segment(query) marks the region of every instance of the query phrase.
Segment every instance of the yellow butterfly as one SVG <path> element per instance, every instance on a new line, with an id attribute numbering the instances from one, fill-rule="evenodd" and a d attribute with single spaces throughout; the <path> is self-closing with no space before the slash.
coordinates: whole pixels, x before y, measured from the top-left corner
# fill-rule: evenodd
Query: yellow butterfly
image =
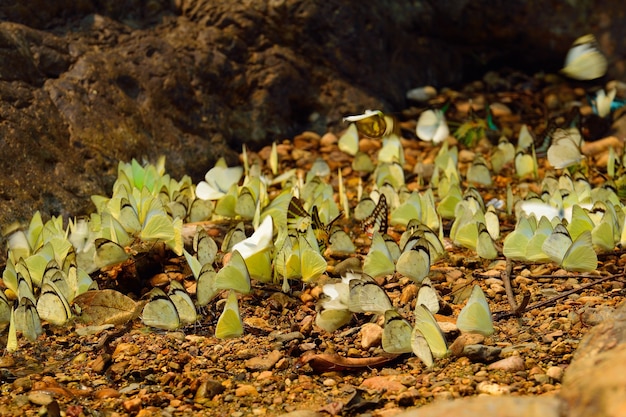
<path id="1" fill-rule="evenodd" d="M 236 292 L 231 290 L 229 293 L 222 313 L 218 319 L 215 332 L 215 337 L 222 339 L 240 337 L 243 333 L 243 323 L 240 316 Z"/>
<path id="2" fill-rule="evenodd" d="M 378 110 L 366 110 L 364 114 L 344 117 L 344 122 L 350 122 L 355 124 L 358 132 L 365 136 L 373 138 L 378 138 L 384 135 L 387 130 L 387 125 L 384 114 Z"/>
<path id="3" fill-rule="evenodd" d="M 457 327 L 464 332 L 473 332 L 488 336 L 494 333 L 493 323 L 490 309 L 483 291 L 478 285 L 474 285 L 471 295 L 466 304 L 461 311 L 457 319 Z"/>

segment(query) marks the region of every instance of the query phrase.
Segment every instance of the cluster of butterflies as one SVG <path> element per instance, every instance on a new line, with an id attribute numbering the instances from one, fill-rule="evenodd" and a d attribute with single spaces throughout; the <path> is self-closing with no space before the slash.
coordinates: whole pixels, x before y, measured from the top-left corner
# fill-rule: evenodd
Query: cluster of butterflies
<path id="1" fill-rule="evenodd" d="M 356 248 L 351 237 L 338 223 L 340 217 L 359 219 L 372 242 L 363 262 L 363 271 L 374 277 L 398 273 L 422 284 L 427 278 L 431 265 L 444 255 L 442 219 L 453 219 L 450 237 L 455 244 L 475 250 L 482 258 L 493 259 L 498 254 L 495 242 L 499 237 L 498 211 L 503 204 L 499 202 L 485 204 L 475 187 L 491 187 L 492 172 L 499 173 L 511 165 L 519 178 L 538 177 L 535 140 L 524 125 L 515 147 L 503 136 L 487 160 L 478 154 L 463 177 L 458 170 L 458 149 L 445 142 L 450 133 L 443 108 L 422 111 L 415 132 L 420 139 L 441 145 L 429 187 L 424 192 L 409 191 L 405 182 L 404 155 L 399 127 L 394 118 L 376 110 L 344 119 L 350 124 L 338 143 L 339 149 L 353 156 L 352 168 L 371 183 L 363 184 L 359 178 L 355 207 L 351 207 L 342 176 L 338 169 L 338 195 L 331 184 L 331 171 L 327 163 L 319 158 L 304 176 L 293 169 L 280 174 L 276 144 L 272 148 L 265 175 L 259 162 L 249 166 L 245 147 L 242 166 L 228 167 L 221 158 L 196 187 L 186 175 L 179 182 L 165 173 L 163 158 L 155 165 L 142 166 L 139 162 L 120 163 L 112 197 L 92 196 L 97 211 L 88 218 L 70 221 L 66 229 L 59 217 L 44 224 L 36 213 L 27 230 L 14 233 L 9 239 L 9 255 L 3 278 L 7 291 L 0 298 L 0 324 L 11 324 L 11 335 L 21 333 L 31 340 L 41 333 L 41 320 L 60 325 L 72 317 L 71 304 L 75 296 L 96 286 L 88 274 L 101 268 L 125 262 L 159 243 L 187 260 L 196 283 L 196 301 L 175 281 L 167 289 L 152 289 L 142 315 L 145 324 L 170 330 L 197 320 L 197 306 L 205 306 L 224 290 L 229 292 L 215 332 L 220 337 L 238 336 L 243 330 L 236 295 L 250 292 L 250 280 L 282 282 L 287 291 L 289 279 L 314 283 L 326 270 L 328 256 L 355 256 Z M 577 177 L 569 185 L 559 177 L 557 188 L 546 176 L 543 195 L 516 204 L 510 187 L 507 191 L 506 210 L 510 215 L 515 207 L 520 208 L 516 230 L 504 240 L 504 256 L 525 261 L 551 261 L 571 270 L 592 270 L 598 265 L 594 250 L 611 250 L 618 242 L 624 245 L 624 208 L 620 202 L 623 162 L 612 149 L 607 172 L 617 185 L 592 189 Z M 607 65 L 593 38 L 588 36 L 576 41 L 567 57 L 563 73 L 577 79 L 594 79 L 604 74 Z M 546 152 L 550 164 L 559 170 L 584 163 L 582 135 L 575 125 L 550 131 L 550 144 Z M 251 221 L 256 231 L 248 238 L 242 222 L 229 231 L 222 244 L 221 254 L 228 262 L 220 261 L 216 244 L 202 228 L 197 230 L 193 243 L 194 255 L 185 251 L 182 234 L 183 224 L 224 218 Z M 594 101 L 594 110 L 602 117 L 613 110 L 614 90 L 599 93 Z M 380 138 L 382 145 L 375 156 L 360 150 L 360 137 Z M 398 244 L 386 234 L 388 225 L 405 230 Z M 270 199 L 270 187 L 282 190 Z M 10 336 L 11 346 L 16 347 L 15 336 Z M 463 179 L 470 185 L 462 192 Z"/>
<path id="2" fill-rule="evenodd" d="M 350 322 L 354 313 L 361 313 L 379 315 L 385 318 L 382 339 L 382 347 L 386 352 L 394 354 L 413 353 L 421 359 L 427 367 L 432 367 L 435 358 L 442 358 L 448 355 L 447 342 L 435 316 L 441 305 L 436 291 L 432 286 L 428 278 L 423 279 L 417 298 L 414 313 L 415 322 L 413 326 L 397 312 L 385 292 L 372 278 L 365 274 L 348 273 L 338 282 L 324 285 L 315 324 L 328 332 L 332 332 Z M 494 329 L 490 310 L 482 289 L 476 285 L 457 319 L 457 328 L 464 332 L 475 332 L 488 336 L 494 333 Z"/>
<path id="3" fill-rule="evenodd" d="M 0 293 L 0 327 L 8 327 L 8 339 L 6 349 L 14 352 L 18 347 L 17 335 L 20 334 L 28 340 L 33 342 L 43 331 L 41 322 L 45 321 L 55 325 L 64 325 L 72 316 L 71 303 L 75 297 L 97 286 L 85 270 L 80 267 L 74 246 L 67 238 L 68 230 L 76 226 L 72 222 L 66 231 L 63 227 L 63 220 L 59 217 L 54 217 L 44 223 L 38 211 L 31 220 L 27 229 L 17 231 L 10 236 L 7 263 L 2 275 L 2 280 L 6 288 L 5 292 Z"/>

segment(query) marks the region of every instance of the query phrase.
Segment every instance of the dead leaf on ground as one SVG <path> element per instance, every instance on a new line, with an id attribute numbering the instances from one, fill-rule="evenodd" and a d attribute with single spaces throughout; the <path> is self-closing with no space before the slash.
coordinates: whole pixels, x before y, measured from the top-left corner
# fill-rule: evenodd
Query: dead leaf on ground
<path id="1" fill-rule="evenodd" d="M 395 360 L 400 355 L 391 355 L 362 358 L 355 358 L 345 357 L 335 354 L 324 354 L 326 353 L 316 354 L 311 352 L 302 355 L 298 361 L 299 366 L 309 364 L 314 371 L 318 373 L 333 371 L 356 371 L 364 368 L 381 367 Z"/>
<path id="2" fill-rule="evenodd" d="M 74 300 L 73 304 L 80 308 L 79 318 L 84 324 L 93 325 L 111 324 L 118 325 L 124 324 L 138 317 L 140 313 L 144 303 L 138 303 L 127 296 L 117 291 L 109 289 L 89 291 L 78 296 Z"/>

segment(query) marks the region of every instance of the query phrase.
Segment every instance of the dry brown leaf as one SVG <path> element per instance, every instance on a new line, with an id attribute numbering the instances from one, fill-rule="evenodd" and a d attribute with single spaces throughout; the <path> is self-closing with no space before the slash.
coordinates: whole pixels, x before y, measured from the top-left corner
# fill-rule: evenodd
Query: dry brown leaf
<path id="1" fill-rule="evenodd" d="M 79 316 L 82 322 L 89 325 L 98 325 L 107 324 L 122 325 L 138 317 L 140 313 L 144 303 L 138 303 L 127 296 L 117 291 L 109 289 L 91 291 L 81 294 L 75 298 L 73 304 L 81 309 Z"/>
<path id="2" fill-rule="evenodd" d="M 310 352 L 301 356 L 298 361 L 298 365 L 302 366 L 308 363 L 315 372 L 320 373 L 332 371 L 356 371 L 364 368 L 381 367 L 395 360 L 400 355 L 390 355 L 362 358 L 355 358 L 345 357 L 335 354 L 318 354 Z"/>

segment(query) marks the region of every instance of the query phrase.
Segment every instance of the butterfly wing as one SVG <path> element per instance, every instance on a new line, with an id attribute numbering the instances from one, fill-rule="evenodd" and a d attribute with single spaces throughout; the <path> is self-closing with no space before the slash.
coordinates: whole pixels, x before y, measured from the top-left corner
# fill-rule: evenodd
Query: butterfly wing
<path id="1" fill-rule="evenodd" d="M 457 327 L 464 332 L 472 332 L 481 334 L 484 336 L 488 336 L 494 333 L 493 323 L 491 313 L 485 296 L 480 286 L 475 285 L 472 290 L 470 297 L 457 318 Z"/>
<path id="2" fill-rule="evenodd" d="M 448 350 L 444 336 L 432 313 L 423 305 L 417 305 L 415 311 L 415 327 L 425 338 L 434 358 L 441 358 L 447 356 Z"/>
<path id="3" fill-rule="evenodd" d="M 240 316 L 237 298 L 235 291 L 230 291 L 222 313 L 218 319 L 215 332 L 215 337 L 222 339 L 238 337 L 243 334 L 243 323 Z"/>
<path id="4" fill-rule="evenodd" d="M 411 335 L 412 327 L 407 321 L 394 310 L 393 309 L 385 312 L 385 322 L 382 337 L 382 347 L 385 352 L 389 353 L 398 354 L 407 353 L 412 351 L 411 342 Z"/>

